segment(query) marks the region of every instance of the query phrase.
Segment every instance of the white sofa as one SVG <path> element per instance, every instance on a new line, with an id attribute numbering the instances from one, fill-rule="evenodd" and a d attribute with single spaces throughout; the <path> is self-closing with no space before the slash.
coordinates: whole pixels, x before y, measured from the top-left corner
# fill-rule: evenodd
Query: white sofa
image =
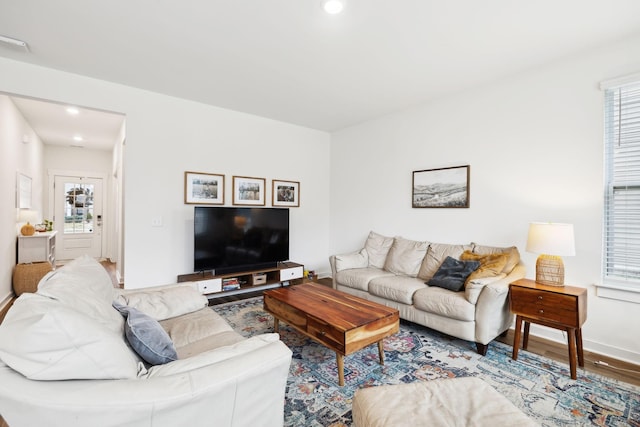
<path id="1" fill-rule="evenodd" d="M 524 277 L 525 270 L 516 247 L 491 247 L 473 243 L 461 245 L 409 240 L 398 237 L 389 237 L 370 232 L 363 248 L 358 251 L 330 257 L 334 288 L 373 301 L 398 309 L 401 318 L 467 341 L 475 342 L 478 353 L 485 355 L 490 342 L 509 328 L 513 319 L 508 306 L 509 283 Z M 448 256 L 454 259 L 477 260 L 482 264 L 462 285 L 462 290 L 456 291 L 427 284 L 438 274 L 441 278 L 444 269 L 437 273 Z"/>
<path id="2" fill-rule="evenodd" d="M 36 293 L 25 293 L 17 299 L 0 326 L 0 414 L 11 427 L 30 426 L 245 426 L 249 425 L 282 426 L 284 419 L 284 396 L 292 353 L 279 339 L 278 334 L 265 334 L 247 339 L 234 332 L 224 320 L 207 306 L 207 299 L 187 284 L 136 291 L 115 290 L 104 268 L 91 258 L 82 257 L 50 273 L 41 280 Z M 130 307 L 135 307 L 152 318 L 148 323 L 161 326 L 159 335 L 170 337 L 169 346 L 177 352 L 177 360 L 154 366 L 144 362 L 132 348 L 131 341 L 125 338 L 125 318 L 111 305 L 114 299 Z"/>

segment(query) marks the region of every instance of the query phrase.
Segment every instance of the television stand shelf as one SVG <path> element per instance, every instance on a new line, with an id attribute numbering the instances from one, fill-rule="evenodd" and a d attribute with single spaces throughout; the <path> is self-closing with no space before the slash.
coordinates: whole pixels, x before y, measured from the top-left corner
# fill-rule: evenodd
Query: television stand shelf
<path id="1" fill-rule="evenodd" d="M 187 282 L 193 282 L 199 291 L 204 294 L 210 299 L 219 297 L 265 290 L 285 286 L 285 283 L 294 284 L 302 283 L 304 266 L 300 264 L 292 262 L 280 262 L 276 267 L 249 270 L 232 273 L 218 274 L 214 274 L 210 271 L 179 275 L 177 279 L 178 283 Z M 223 281 L 229 279 L 236 279 L 239 283 L 239 288 L 230 290 L 223 290 Z"/>

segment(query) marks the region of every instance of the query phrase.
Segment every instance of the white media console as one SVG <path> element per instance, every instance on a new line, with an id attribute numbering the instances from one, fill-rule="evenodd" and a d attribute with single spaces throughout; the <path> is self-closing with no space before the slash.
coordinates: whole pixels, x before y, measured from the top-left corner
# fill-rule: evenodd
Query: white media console
<path id="1" fill-rule="evenodd" d="M 217 275 L 210 272 L 195 273 L 180 275 L 178 277 L 178 282 L 189 282 L 193 283 L 194 287 L 209 298 L 213 298 L 230 295 L 251 292 L 285 286 L 288 284 L 297 284 L 303 280 L 304 266 L 293 262 L 281 262 L 276 267 L 251 270 Z M 223 290 L 223 283 L 232 281 L 236 279 L 239 285 L 238 289 L 227 290 Z"/>

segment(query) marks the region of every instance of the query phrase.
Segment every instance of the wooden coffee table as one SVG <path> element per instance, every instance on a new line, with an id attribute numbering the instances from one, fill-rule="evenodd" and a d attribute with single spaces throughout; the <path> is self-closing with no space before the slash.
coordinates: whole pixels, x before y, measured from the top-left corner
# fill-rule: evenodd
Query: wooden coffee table
<path id="1" fill-rule="evenodd" d="M 344 357 L 374 343 L 378 344 L 380 364 L 384 364 L 383 339 L 399 331 L 399 311 L 316 283 L 306 283 L 297 285 L 264 291 L 264 310 L 274 315 L 274 331 L 279 332 L 279 321 L 284 321 L 301 333 L 332 350 L 336 353 L 340 387 L 344 385 Z"/>

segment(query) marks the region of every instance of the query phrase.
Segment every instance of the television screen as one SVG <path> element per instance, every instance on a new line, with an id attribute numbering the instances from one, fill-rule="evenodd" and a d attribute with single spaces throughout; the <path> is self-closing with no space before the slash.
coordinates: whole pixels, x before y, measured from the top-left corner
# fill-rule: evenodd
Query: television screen
<path id="1" fill-rule="evenodd" d="M 279 262 L 289 260 L 289 209 L 276 208 L 229 207 L 210 207 L 196 206 L 194 213 L 194 272 L 215 270 L 215 275 L 245 270 L 274 267 Z"/>

